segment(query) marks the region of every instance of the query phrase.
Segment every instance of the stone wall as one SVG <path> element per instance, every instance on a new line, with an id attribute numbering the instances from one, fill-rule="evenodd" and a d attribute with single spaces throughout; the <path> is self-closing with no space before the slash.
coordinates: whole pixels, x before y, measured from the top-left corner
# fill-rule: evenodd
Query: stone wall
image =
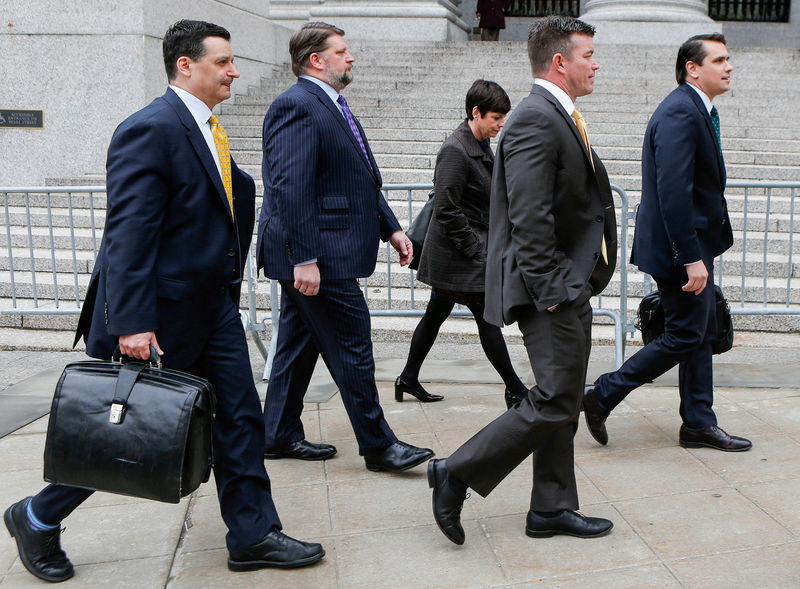
<path id="1" fill-rule="evenodd" d="M 44 110 L 44 130 L 0 128 L 0 142 L 3 146 L 0 170 L 0 186 L 39 186 L 51 178 L 76 177 L 91 173 L 93 184 L 102 179 L 106 149 L 113 130 L 126 117 L 163 92 L 167 85 L 161 50 L 161 39 L 169 25 L 182 18 L 206 20 L 222 25 L 231 31 L 237 66 L 243 76 L 234 83 L 234 91 L 244 92 L 248 84 L 258 85 L 260 78 L 288 59 L 287 47 L 289 31 L 268 21 L 269 0 L 179 0 L 168 2 L 157 0 L 83 0 L 76 2 L 45 0 L 4 0 L 0 50 L 8 69 L 0 102 L 0 108 Z"/>

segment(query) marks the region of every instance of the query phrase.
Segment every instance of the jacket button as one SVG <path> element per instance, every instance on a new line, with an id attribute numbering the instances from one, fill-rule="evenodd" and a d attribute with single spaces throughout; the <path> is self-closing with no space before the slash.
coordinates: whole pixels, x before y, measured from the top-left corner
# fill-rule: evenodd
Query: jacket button
<path id="1" fill-rule="evenodd" d="M 235 251 L 231 249 L 227 251 L 227 255 L 230 257 L 234 257 L 235 255 Z"/>
<path id="2" fill-rule="evenodd" d="M 595 217 L 595 220 L 598 222 L 602 222 L 604 220 L 602 216 L 600 215 L 599 215 Z"/>
<path id="3" fill-rule="evenodd" d="M 220 286 L 219 289 L 220 294 L 225 294 L 226 290 L 226 286 L 222 285 L 224 286 Z"/>

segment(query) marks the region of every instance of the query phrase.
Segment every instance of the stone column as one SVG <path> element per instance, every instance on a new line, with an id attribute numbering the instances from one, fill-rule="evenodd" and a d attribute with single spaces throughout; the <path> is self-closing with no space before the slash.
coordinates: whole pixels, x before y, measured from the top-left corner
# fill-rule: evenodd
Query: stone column
<path id="1" fill-rule="evenodd" d="M 271 0 L 270 19 L 294 28 L 309 20 L 328 22 L 345 29 L 347 38 L 357 40 L 392 40 L 427 41 L 466 40 L 471 29 L 462 19 L 461 0 Z"/>
<path id="2" fill-rule="evenodd" d="M 582 19 L 598 27 L 597 38 L 598 42 L 613 43 L 630 43 L 660 45 L 673 45 L 680 44 L 692 35 L 713 32 L 722 30 L 722 25 L 709 18 L 707 2 L 703 0 L 586 0 Z"/>

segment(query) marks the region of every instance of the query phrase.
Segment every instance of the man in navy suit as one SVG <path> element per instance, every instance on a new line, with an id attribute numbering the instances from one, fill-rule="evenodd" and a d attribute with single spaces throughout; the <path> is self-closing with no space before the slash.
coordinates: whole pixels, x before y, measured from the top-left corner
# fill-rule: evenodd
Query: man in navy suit
<path id="1" fill-rule="evenodd" d="M 117 344 L 123 354 L 140 359 L 150 358 L 150 345 L 163 355 L 163 365 L 210 379 L 218 398 L 213 429 L 214 471 L 222 516 L 227 526 L 228 567 L 232 570 L 303 566 L 320 560 L 326 554 L 319 544 L 298 541 L 280 532 L 281 526 L 270 492 L 270 482 L 263 464 L 263 424 L 258 396 L 253 382 L 246 340 L 238 310 L 242 271 L 253 231 L 255 194 L 253 179 L 239 170 L 227 152 L 227 137 L 210 109 L 231 96 L 230 85 L 238 76 L 227 30 L 211 23 L 183 20 L 174 24 L 164 36 L 163 53 L 170 86 L 164 95 L 123 122 L 113 134 L 107 157 L 107 215 L 104 236 L 80 319 L 76 340 L 83 334 L 90 356 L 108 360 Z M 51 484 L 34 497 L 17 502 L 5 512 L 5 523 L 16 540 L 23 565 L 35 576 L 53 583 L 73 576 L 73 566 L 60 547 L 60 522 L 92 494 L 91 490 Z"/>
<path id="2" fill-rule="evenodd" d="M 718 426 L 713 408 L 712 344 L 716 334 L 716 325 L 713 260 L 732 245 L 733 239 L 724 193 L 726 174 L 719 138 L 719 116 L 711 100 L 729 90 L 732 67 L 723 34 L 693 36 L 680 47 L 676 64 L 677 88 L 664 99 L 651 118 L 645 136 L 642 159 L 642 195 L 637 217 L 631 262 L 656 279 L 665 316 L 665 332 L 634 355 L 615 372 L 602 375 L 585 391 L 583 403 L 587 425 L 594 438 L 604 446 L 608 440 L 605 421 L 612 410 L 635 388 L 656 378 L 677 364 L 679 369 L 680 415 L 682 419 L 678 442 L 685 447 L 709 447 L 726 451 L 744 451 L 752 447 L 749 440 L 728 434 Z"/>
<path id="3" fill-rule="evenodd" d="M 398 441 L 384 417 L 375 383 L 369 312 L 357 279 L 371 275 L 375 268 L 379 239 L 389 241 L 400 257 L 400 265 L 407 265 L 412 256 L 412 247 L 380 191 L 381 176 L 363 130 L 340 93 L 352 79 L 352 58 L 339 28 L 323 23 L 307 23 L 291 37 L 289 46 L 294 74 L 298 76 L 297 83 L 274 100 L 266 115 L 263 128 L 263 178 L 265 192 L 258 233 L 258 261 L 268 277 L 279 280 L 282 288 L 281 309 L 277 346 L 265 404 L 267 458 L 326 459 L 336 454 L 335 446 L 306 441 L 301 419 L 303 399 L 319 354 L 323 358 L 338 387 L 368 470 L 400 472 L 425 462 L 434 452 Z"/>

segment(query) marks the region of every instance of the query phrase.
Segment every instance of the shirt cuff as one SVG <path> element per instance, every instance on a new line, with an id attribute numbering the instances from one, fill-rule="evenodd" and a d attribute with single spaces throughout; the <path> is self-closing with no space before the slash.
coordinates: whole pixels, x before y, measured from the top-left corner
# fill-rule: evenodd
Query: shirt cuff
<path id="1" fill-rule="evenodd" d="M 299 266 L 303 266 L 313 264 L 317 262 L 317 258 L 314 258 L 309 260 L 298 263 L 294 265 L 295 267 Z"/>

